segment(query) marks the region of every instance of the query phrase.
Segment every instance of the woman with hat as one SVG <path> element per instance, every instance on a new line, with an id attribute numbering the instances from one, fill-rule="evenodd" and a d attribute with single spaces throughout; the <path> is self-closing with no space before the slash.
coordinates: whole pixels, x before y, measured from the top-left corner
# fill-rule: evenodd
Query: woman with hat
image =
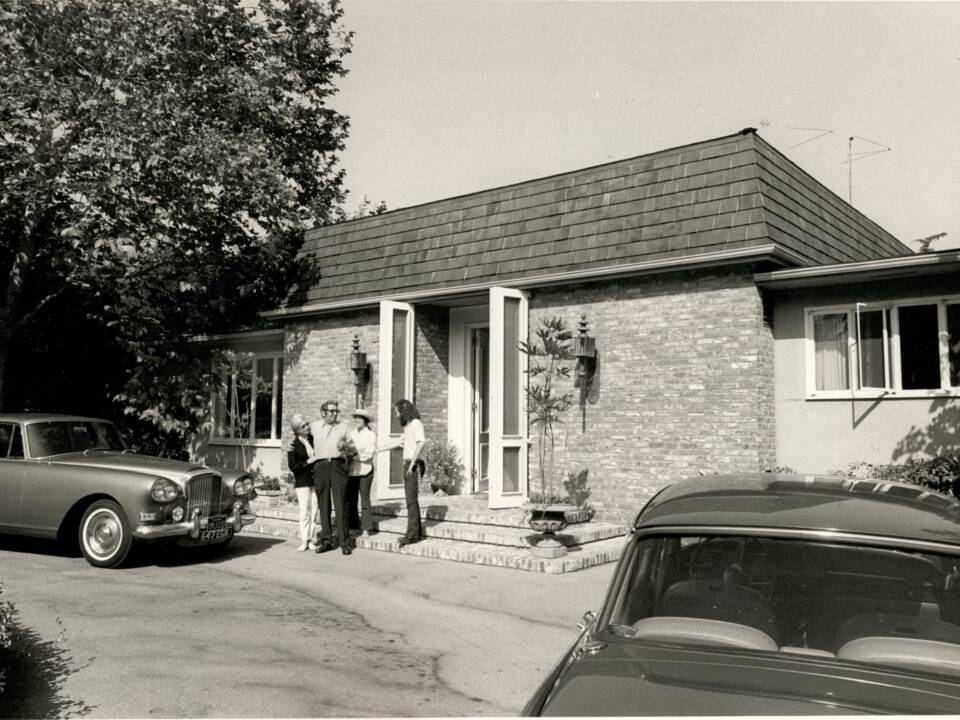
<path id="1" fill-rule="evenodd" d="M 351 412 L 355 427 L 347 436 L 356 448 L 357 454 L 351 459 L 348 469 L 347 500 L 349 516 L 356 517 L 358 494 L 360 502 L 360 526 L 363 537 L 368 537 L 373 529 L 371 502 L 371 490 L 373 478 L 373 457 L 376 451 L 376 434 L 368 427 L 373 418 L 373 414 L 361 407 Z"/>

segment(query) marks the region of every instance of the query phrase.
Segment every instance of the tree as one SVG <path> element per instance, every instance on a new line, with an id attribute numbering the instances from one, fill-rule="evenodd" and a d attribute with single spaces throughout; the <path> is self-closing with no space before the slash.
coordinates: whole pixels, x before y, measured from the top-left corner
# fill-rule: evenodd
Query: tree
<path id="1" fill-rule="evenodd" d="M 254 325 L 259 310 L 277 306 L 294 289 L 309 284 L 310 259 L 297 258 L 305 228 L 331 220 L 344 198 L 338 158 L 348 132 L 348 119 L 330 106 L 353 35 L 342 29 L 340 0 L 0 0 L 0 408 L 10 388 L 7 363 L 12 343 L 21 348 L 48 315 L 87 322 L 105 330 L 131 369 L 115 396 L 127 412 L 169 430 L 183 431 L 205 404 L 201 365 L 189 337 Z"/>
<path id="2" fill-rule="evenodd" d="M 932 245 L 935 241 L 939 240 L 947 236 L 948 233 L 944 232 L 940 232 L 915 240 L 919 245 L 918 254 L 923 254 L 933 252 Z"/>

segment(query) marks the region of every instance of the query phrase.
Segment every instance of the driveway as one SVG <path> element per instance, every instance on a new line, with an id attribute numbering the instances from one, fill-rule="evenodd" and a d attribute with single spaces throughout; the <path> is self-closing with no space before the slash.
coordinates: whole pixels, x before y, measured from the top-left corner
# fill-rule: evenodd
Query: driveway
<path id="1" fill-rule="evenodd" d="M 6 693 L 0 694 L 0 717 L 168 717 L 491 716 L 516 715 L 545 674 L 576 635 L 575 624 L 586 609 L 597 609 L 613 571 L 613 564 L 569 574 L 549 575 L 360 550 L 352 555 L 297 553 L 295 541 L 241 534 L 220 554 L 184 550 L 144 552 L 126 570 L 97 570 L 48 542 L 0 537 L 0 598 L 14 602 L 22 639 Z"/>

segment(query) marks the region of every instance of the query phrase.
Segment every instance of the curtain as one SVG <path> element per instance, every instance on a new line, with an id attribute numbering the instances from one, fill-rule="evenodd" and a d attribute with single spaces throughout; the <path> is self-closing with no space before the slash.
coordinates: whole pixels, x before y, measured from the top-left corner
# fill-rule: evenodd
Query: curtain
<path id="1" fill-rule="evenodd" d="M 848 334 L 846 313 L 817 315 L 813 318 L 814 331 L 816 380 L 816 390 L 821 391 L 849 389 L 848 358 Z"/>

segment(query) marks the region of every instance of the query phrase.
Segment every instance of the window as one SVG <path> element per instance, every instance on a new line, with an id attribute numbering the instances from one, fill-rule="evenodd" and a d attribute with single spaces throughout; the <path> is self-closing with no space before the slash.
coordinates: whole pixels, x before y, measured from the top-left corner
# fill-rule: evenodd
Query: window
<path id="1" fill-rule="evenodd" d="M 282 356 L 278 354 L 259 354 L 224 351 L 218 361 L 219 388 L 214 397 L 214 422 L 213 435 L 215 439 L 277 440 L 281 437 L 282 391 Z"/>
<path id="2" fill-rule="evenodd" d="M 807 335 L 812 354 L 808 357 L 810 394 L 825 396 L 845 394 L 855 391 L 912 392 L 926 393 L 960 388 L 960 299 L 935 301 L 913 301 L 893 303 L 859 303 L 849 306 L 808 310 Z"/>

